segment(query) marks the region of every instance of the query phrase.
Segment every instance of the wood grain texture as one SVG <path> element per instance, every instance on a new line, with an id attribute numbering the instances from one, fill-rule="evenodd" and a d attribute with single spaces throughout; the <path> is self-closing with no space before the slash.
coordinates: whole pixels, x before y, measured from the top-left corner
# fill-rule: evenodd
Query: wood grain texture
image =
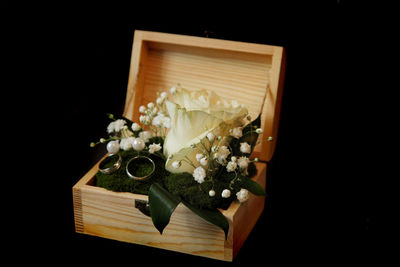
<path id="1" fill-rule="evenodd" d="M 232 261 L 256 222 L 264 207 L 264 198 L 252 195 L 246 203 L 241 205 L 237 202 L 232 203 L 228 210 L 222 211 L 224 215 L 228 220 L 230 227 L 227 240 L 225 240 L 224 233 L 221 229 L 205 221 L 193 213 L 182 204 L 178 205 L 162 235 L 155 228 L 150 218 L 135 208 L 135 199 L 148 200 L 147 196 L 138 194 L 114 192 L 101 188 L 92 185 L 93 175 L 98 171 L 98 163 L 73 187 L 74 197 L 75 225 L 77 232 L 121 241 L 149 246 L 217 259 L 227 261 Z M 258 174 L 254 179 L 265 188 L 266 163 L 257 163 Z"/>
<path id="2" fill-rule="evenodd" d="M 276 142 L 284 72 L 284 51 L 282 47 L 189 36 L 141 31 L 135 31 L 130 73 L 124 115 L 131 120 L 138 121 L 139 117 L 138 109 L 140 105 L 145 105 L 149 102 L 155 102 L 157 92 L 167 91 L 173 86 L 179 83 L 185 88 L 196 90 L 204 89 L 211 90 L 228 100 L 236 100 L 240 103 L 246 105 L 253 119 L 262 113 L 262 126 L 264 133 L 260 135 L 261 143 L 254 149 L 254 155 L 264 161 L 269 161 L 273 154 Z M 271 136 L 272 140 L 268 142 L 266 140 Z"/>

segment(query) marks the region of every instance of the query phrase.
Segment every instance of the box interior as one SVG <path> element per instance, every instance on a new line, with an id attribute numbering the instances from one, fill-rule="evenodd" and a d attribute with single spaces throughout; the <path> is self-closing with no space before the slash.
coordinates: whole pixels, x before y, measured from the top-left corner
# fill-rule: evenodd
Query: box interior
<path id="1" fill-rule="evenodd" d="M 135 104 L 131 114 L 123 114 L 137 122 L 139 115 L 137 110 L 140 105 L 145 105 L 156 100 L 157 92 L 167 91 L 173 86 L 179 83 L 185 88 L 193 90 L 207 89 L 215 92 L 228 101 L 236 100 L 247 107 L 253 120 L 262 112 L 269 86 L 272 55 L 261 54 L 228 50 L 151 41 L 141 41 L 141 54 L 139 64 L 138 81 L 134 89 L 138 92 L 135 96 Z M 255 149 L 256 154 L 262 150 L 259 144 Z M 261 121 L 265 121 L 265 115 L 263 112 Z M 262 134 L 259 140 L 263 139 Z"/>

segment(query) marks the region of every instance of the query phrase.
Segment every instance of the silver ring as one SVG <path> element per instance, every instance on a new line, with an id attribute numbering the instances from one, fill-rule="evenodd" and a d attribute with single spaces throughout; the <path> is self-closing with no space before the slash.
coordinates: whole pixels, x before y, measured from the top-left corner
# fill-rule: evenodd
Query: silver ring
<path id="1" fill-rule="evenodd" d="M 120 154 L 109 154 L 101 163 L 100 161 L 99 167 L 99 171 L 105 174 L 109 174 L 113 173 L 119 169 L 121 165 L 122 161 L 122 158 Z M 118 160 L 112 166 L 107 168 L 103 168 L 102 166 L 103 166 L 114 156 L 118 156 Z"/>
<path id="2" fill-rule="evenodd" d="M 137 156 L 129 160 L 126 166 L 126 172 L 129 177 L 136 180 L 144 180 L 149 178 L 153 175 L 155 168 L 155 164 L 153 160 L 146 156 Z M 134 173 L 135 169 L 135 166 L 140 166 L 142 160 L 143 163 L 142 164 L 147 161 L 149 163 L 152 165 L 152 170 L 150 173 L 143 176 L 135 176 L 138 174 Z"/>

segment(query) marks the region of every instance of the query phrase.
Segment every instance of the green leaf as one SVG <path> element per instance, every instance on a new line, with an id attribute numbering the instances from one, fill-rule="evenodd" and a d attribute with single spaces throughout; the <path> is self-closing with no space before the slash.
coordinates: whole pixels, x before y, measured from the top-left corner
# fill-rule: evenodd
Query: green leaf
<path id="1" fill-rule="evenodd" d="M 227 220 L 223 214 L 217 209 L 212 210 L 206 209 L 199 209 L 184 201 L 181 202 L 193 212 L 208 222 L 215 225 L 223 230 L 225 234 L 225 239 L 227 239 L 227 237 L 229 229 L 229 224 Z"/>
<path id="2" fill-rule="evenodd" d="M 240 183 L 243 188 L 247 189 L 247 190 L 255 195 L 260 196 L 265 196 L 266 194 L 265 190 L 256 182 L 251 179 L 247 178 L 243 178 L 242 180 L 241 178 L 241 183 Z"/>
<path id="3" fill-rule="evenodd" d="M 149 199 L 150 213 L 154 225 L 161 234 L 170 221 L 170 217 L 178 204 L 180 203 L 180 200 L 178 199 L 170 193 L 159 184 L 155 183 L 151 185 L 148 193 Z"/>

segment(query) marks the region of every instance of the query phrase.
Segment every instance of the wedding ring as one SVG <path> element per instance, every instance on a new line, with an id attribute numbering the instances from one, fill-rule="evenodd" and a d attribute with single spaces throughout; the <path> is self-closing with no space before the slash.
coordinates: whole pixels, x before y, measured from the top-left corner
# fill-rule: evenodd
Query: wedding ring
<path id="1" fill-rule="evenodd" d="M 121 165 L 122 161 L 122 158 L 120 154 L 109 154 L 104 160 L 100 162 L 99 167 L 99 171 L 105 174 L 109 174 L 113 173 L 119 169 Z M 114 156 L 118 156 L 118 160 L 110 167 L 105 167 L 106 164 L 112 161 L 112 157 L 116 157 Z"/>
<path id="2" fill-rule="evenodd" d="M 155 168 L 155 164 L 153 160 L 146 156 L 137 156 L 129 160 L 126 166 L 126 172 L 129 177 L 136 180 L 144 180 L 149 178 L 153 175 Z M 151 170 L 149 173 L 143 174 L 138 171 L 139 169 L 137 168 L 142 167 L 146 164 L 147 164 L 151 166 Z"/>

